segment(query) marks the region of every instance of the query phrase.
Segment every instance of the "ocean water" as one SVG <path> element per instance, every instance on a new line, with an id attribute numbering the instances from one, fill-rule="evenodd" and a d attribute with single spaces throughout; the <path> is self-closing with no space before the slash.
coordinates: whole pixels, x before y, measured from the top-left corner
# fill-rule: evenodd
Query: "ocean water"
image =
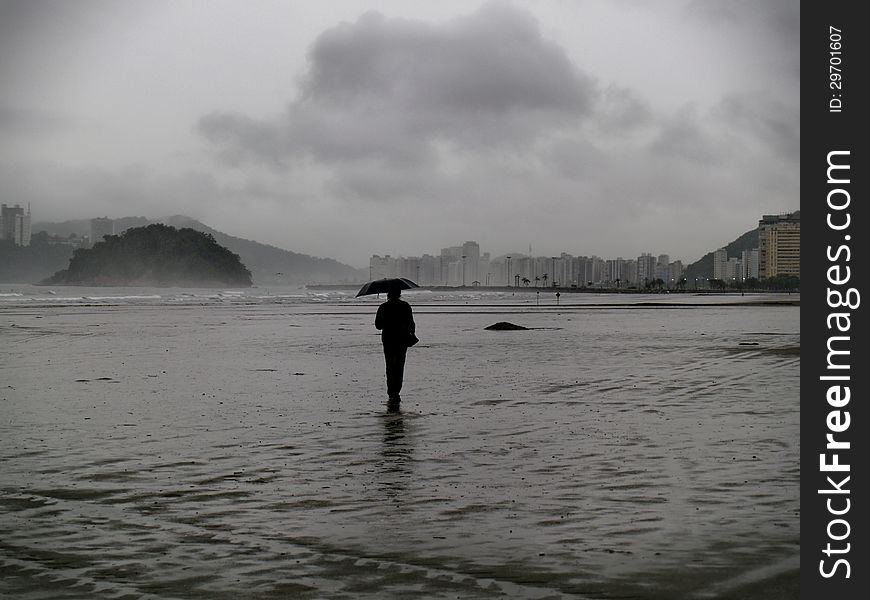
<path id="1" fill-rule="evenodd" d="M 355 299 L 353 290 L 317 292 L 287 288 L 231 290 L 1 287 L 0 296 L 0 597 L 24 598 L 796 598 L 799 542 L 799 297 L 569 294 L 490 292 L 408 292 L 421 342 L 409 351 L 401 413 L 387 413 L 381 348 L 373 322 L 378 297 Z M 524 325 L 527 331 L 487 331 L 498 320 Z"/>

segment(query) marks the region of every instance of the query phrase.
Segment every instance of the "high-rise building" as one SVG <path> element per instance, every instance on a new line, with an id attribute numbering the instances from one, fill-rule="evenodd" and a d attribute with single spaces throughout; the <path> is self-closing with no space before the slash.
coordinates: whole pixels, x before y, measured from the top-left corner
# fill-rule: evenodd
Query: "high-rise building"
<path id="1" fill-rule="evenodd" d="M 382 257 L 378 255 L 374 255 L 370 258 L 369 271 L 369 279 L 372 280 L 387 278 L 397 276 L 396 261 L 389 254 Z"/>
<path id="2" fill-rule="evenodd" d="M 736 257 L 731 257 L 727 259 L 725 267 L 725 275 L 722 279 L 729 283 L 739 281 L 742 277 L 742 261 Z"/>
<path id="3" fill-rule="evenodd" d="M 668 266 L 670 262 L 669 254 L 662 254 L 657 257 L 655 272 L 655 278 L 660 279 L 665 282 L 668 282 L 669 277 Z"/>
<path id="4" fill-rule="evenodd" d="M 95 218 L 90 220 L 90 234 L 91 244 L 95 244 L 103 241 L 103 238 L 108 235 L 114 235 L 114 220 L 105 217 L 100 218 Z"/>
<path id="5" fill-rule="evenodd" d="M 800 211 L 791 214 L 779 215 L 764 215 L 759 222 L 758 277 L 762 279 L 783 275 L 800 277 Z"/>
<path id="6" fill-rule="evenodd" d="M 638 281 L 638 270 L 637 261 L 634 259 L 627 259 L 623 270 L 625 275 L 625 281 L 632 285 L 636 285 Z"/>
<path id="7" fill-rule="evenodd" d="M 668 264 L 668 277 L 666 280 L 668 287 L 675 287 L 679 284 L 683 277 L 684 267 L 682 261 L 678 260 Z"/>
<path id="8" fill-rule="evenodd" d="M 608 277 L 607 281 L 610 283 L 622 285 L 627 283 L 626 271 L 625 266 L 625 260 L 621 257 L 607 261 L 608 265 Z"/>
<path id="9" fill-rule="evenodd" d="M 459 270 L 456 265 L 461 262 L 462 250 L 461 246 L 450 247 L 442 248 L 439 261 L 439 276 L 441 285 L 458 285 L 460 277 L 456 274 Z"/>
<path id="10" fill-rule="evenodd" d="M 475 281 L 480 281 L 479 273 L 480 251 L 479 244 L 475 241 L 466 241 L 462 246 L 461 260 L 463 261 L 463 278 L 462 285 L 469 285 Z"/>
<path id="11" fill-rule="evenodd" d="M 724 247 L 716 250 L 713 255 L 713 279 L 725 281 L 727 278 L 727 268 L 728 258 L 726 249 Z"/>
<path id="12" fill-rule="evenodd" d="M 15 245 L 22 246 L 29 246 L 31 239 L 31 218 L 30 209 L 25 213 L 24 208 L 17 204 L 11 208 L 4 203 L 0 207 L 0 240 L 5 239 L 12 240 Z"/>
<path id="13" fill-rule="evenodd" d="M 637 278 L 639 284 L 645 284 L 655 280 L 656 266 L 657 262 L 655 257 L 650 253 L 644 253 L 637 258 Z"/>
<path id="14" fill-rule="evenodd" d="M 759 254 L 758 249 L 752 249 L 750 250 L 744 250 L 741 257 L 743 268 L 742 277 L 744 280 L 749 279 L 757 279 L 759 276 Z"/>

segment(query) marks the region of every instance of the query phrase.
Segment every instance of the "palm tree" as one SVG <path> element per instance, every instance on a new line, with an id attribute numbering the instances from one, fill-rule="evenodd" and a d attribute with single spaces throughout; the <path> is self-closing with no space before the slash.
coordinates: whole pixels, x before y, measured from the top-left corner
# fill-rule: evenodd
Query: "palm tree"
<path id="1" fill-rule="evenodd" d="M 528 287 L 530 283 L 530 279 L 526 278 L 528 277 L 523 277 L 522 282 L 525 287 Z"/>
<path id="2" fill-rule="evenodd" d="M 543 285 L 546 286 L 547 278 L 548 280 L 548 276 L 545 272 L 544 274 L 542 274 Z"/>
<path id="3" fill-rule="evenodd" d="M 536 276 L 535 279 L 535 287 L 539 286 L 538 285 L 539 280 L 540 282 L 540 277 L 538 276 Z"/>

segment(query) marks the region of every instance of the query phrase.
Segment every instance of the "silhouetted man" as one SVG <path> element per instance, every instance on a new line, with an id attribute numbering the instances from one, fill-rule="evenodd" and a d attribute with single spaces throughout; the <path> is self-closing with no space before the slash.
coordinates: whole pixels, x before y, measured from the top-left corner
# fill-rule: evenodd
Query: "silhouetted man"
<path id="1" fill-rule="evenodd" d="M 385 355 L 388 404 L 389 410 L 398 410 L 400 401 L 400 392 L 402 387 L 404 367 L 407 349 L 415 332 L 415 326 L 411 306 L 400 298 L 401 289 L 395 287 L 387 293 L 388 300 L 378 308 L 375 321 L 375 327 L 382 332 L 381 336 Z"/>

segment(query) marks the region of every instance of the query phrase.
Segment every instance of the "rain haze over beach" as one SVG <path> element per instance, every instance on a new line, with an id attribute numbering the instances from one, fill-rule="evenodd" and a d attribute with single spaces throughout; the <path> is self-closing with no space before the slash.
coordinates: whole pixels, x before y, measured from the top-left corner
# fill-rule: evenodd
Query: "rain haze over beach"
<path id="1" fill-rule="evenodd" d="M 416 255 L 471 238 L 496 256 L 532 245 L 544 256 L 566 252 L 616 257 L 665 252 L 688 263 L 753 227 L 761 215 L 798 210 L 799 4 L 791 1 L 731 2 L 723 0 L 482 2 L 335 1 L 331 2 L 235 1 L 151 2 L 4 0 L 0 5 L 0 181 L 6 202 L 32 205 L 34 221 L 185 214 L 229 234 L 362 267 L 372 254 Z"/>
<path id="2" fill-rule="evenodd" d="M 798 597 L 800 534 L 800 277 L 791 288 L 700 285 L 697 273 L 676 282 L 629 280 L 556 280 L 557 255 L 605 266 L 604 258 L 645 256 L 645 272 L 694 261 L 755 228 L 763 214 L 799 229 L 799 184 L 799 2 L 783 0 L 576 0 L 456 1 L 0 0 L 0 192 L 21 240 L 28 206 L 34 223 L 90 222 L 92 237 L 123 217 L 195 219 L 217 235 L 152 224 L 73 255 L 83 232 L 45 232 L 30 246 L 2 238 L 4 257 L 56 258 L 58 248 L 81 261 L 40 284 L 0 276 L 0 597 L 41 599 L 366 599 L 789 599 Z M 357 294 L 371 257 L 401 261 L 443 249 L 449 282 L 403 290 L 413 316 L 416 344 L 389 351 L 374 322 L 384 296 Z M 466 258 L 505 257 L 502 280 L 466 278 Z M 400 401 L 384 373 L 391 356 L 405 359 Z M 527 265 L 544 278 L 520 279 L 520 256 L 531 249 Z M 206 262 L 214 277 L 178 270 Z"/>

